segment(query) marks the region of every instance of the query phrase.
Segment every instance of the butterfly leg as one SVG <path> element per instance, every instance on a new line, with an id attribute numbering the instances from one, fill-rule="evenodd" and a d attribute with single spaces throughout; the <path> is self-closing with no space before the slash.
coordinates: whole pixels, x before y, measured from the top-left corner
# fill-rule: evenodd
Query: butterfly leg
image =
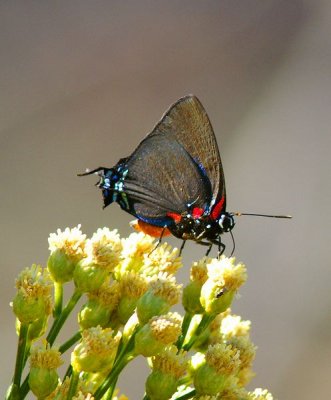
<path id="1" fill-rule="evenodd" d="M 186 242 L 186 240 L 183 240 L 181 247 L 180 246 L 179 256 L 181 256 L 183 250 Z"/>
<path id="2" fill-rule="evenodd" d="M 159 237 L 155 247 L 154 247 L 148 255 L 149 256 L 154 252 L 161 243 L 162 239 L 166 229 L 166 225 L 165 227 L 162 228 L 164 229 L 162 229 L 160 237 Z"/>

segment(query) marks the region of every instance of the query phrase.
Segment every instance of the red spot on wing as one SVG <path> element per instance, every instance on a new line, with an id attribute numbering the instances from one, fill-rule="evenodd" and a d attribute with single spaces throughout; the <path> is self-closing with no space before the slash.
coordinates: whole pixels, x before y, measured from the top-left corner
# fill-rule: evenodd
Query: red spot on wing
<path id="1" fill-rule="evenodd" d="M 163 236 L 167 236 L 171 234 L 171 232 L 166 228 L 152 225 L 140 220 L 137 220 L 132 222 L 131 225 L 135 230 L 140 231 L 153 237 L 159 238 L 159 237 Z"/>
<path id="2" fill-rule="evenodd" d="M 219 202 L 215 204 L 211 213 L 211 216 L 213 220 L 216 220 L 224 210 L 223 209 L 224 204 L 225 200 L 225 196 L 222 196 L 222 197 Z"/>
<path id="3" fill-rule="evenodd" d="M 177 223 L 181 221 L 180 220 L 182 219 L 182 216 L 179 214 L 171 212 L 167 212 L 167 214 L 166 215 L 171 218 Z"/>
<path id="4" fill-rule="evenodd" d="M 197 219 L 201 217 L 204 211 L 202 208 L 195 207 L 192 212 L 192 215 L 194 219 Z"/>

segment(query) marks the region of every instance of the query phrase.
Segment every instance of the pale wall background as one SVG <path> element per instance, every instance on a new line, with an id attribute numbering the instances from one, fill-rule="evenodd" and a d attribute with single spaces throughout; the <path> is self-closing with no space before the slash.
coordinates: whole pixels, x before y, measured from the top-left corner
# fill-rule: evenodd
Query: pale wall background
<path id="1" fill-rule="evenodd" d="M 255 367 L 257 374 L 252 386 L 267 386 L 278 399 L 330 399 L 331 348 L 330 235 L 330 206 L 331 2 L 327 0 L 163 1 L 27 1 L 0 2 L 0 104 L 1 152 L 0 163 L 1 185 L 1 391 L 5 391 L 13 370 L 17 339 L 14 334 L 14 318 L 8 305 L 14 294 L 14 279 L 19 271 L 34 262 L 45 264 L 48 253 L 47 237 L 51 231 L 80 223 L 89 235 L 102 226 L 117 227 L 124 236 L 130 232 L 128 222 L 131 218 L 114 205 L 102 211 L 100 193 L 93 187 L 94 178 L 78 179 L 75 173 L 101 165 L 112 166 L 121 157 L 128 155 L 151 128 L 170 104 L 188 92 L 198 95 L 210 115 L 219 143 L 226 175 L 229 210 L 271 213 L 293 213 L 293 221 L 240 218 L 234 231 L 237 247 L 236 256 L 248 265 L 249 279 L 233 309 L 253 323 L 252 338 L 259 347 Z M 142 399 L 144 369 L 136 363 L 120 383 L 121 389 L 133 399 Z M 181 274 L 182 280 L 187 281 L 190 261 L 203 255 L 204 249 L 192 243 L 184 251 L 186 267 Z"/>

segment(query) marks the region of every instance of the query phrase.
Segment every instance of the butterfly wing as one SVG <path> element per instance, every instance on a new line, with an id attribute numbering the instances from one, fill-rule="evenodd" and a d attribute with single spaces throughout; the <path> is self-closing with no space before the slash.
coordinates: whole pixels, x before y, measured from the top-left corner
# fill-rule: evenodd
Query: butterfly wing
<path id="1" fill-rule="evenodd" d="M 150 136 L 163 134 L 168 136 L 180 143 L 204 171 L 211 184 L 212 190 L 211 208 L 218 208 L 219 214 L 226 209 L 226 195 L 224 174 L 218 147 L 214 132 L 208 116 L 203 106 L 196 96 L 192 95 L 188 95 L 180 99 L 170 107 L 148 137 Z"/>
<path id="2" fill-rule="evenodd" d="M 182 214 L 189 211 L 189 205 L 193 204 L 198 207 L 205 208 L 209 203 L 212 196 L 210 183 L 204 172 L 182 145 L 175 141 L 167 134 L 151 135 L 141 143 L 135 151 L 127 160 L 125 164 L 127 171 L 124 183 L 124 191 L 130 200 L 131 213 L 144 221 L 155 225 L 164 226 L 170 221 L 169 214 Z"/>

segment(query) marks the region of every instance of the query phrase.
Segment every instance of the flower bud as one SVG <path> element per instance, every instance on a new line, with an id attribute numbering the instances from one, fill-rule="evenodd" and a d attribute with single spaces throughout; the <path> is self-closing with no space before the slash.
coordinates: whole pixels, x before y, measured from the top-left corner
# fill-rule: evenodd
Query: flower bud
<path id="1" fill-rule="evenodd" d="M 146 393 L 151 400 L 167 400 L 176 392 L 179 378 L 180 378 L 185 374 L 187 361 L 186 357 L 181 353 L 177 354 L 177 348 L 174 346 L 170 346 L 157 355 L 152 358 L 152 365 L 153 369 L 151 373 L 148 377 L 145 385 L 146 389 Z"/>
<path id="2" fill-rule="evenodd" d="M 70 281 L 72 278 L 75 267 L 78 261 L 85 257 L 85 241 L 86 235 L 83 235 L 80 229 L 80 225 L 72 229 L 67 228 L 62 232 L 59 228 L 56 234 L 54 233 L 50 234 L 48 241 L 49 241 L 49 248 L 51 253 L 49 257 L 47 266 L 52 278 L 55 282 L 62 283 Z"/>
<path id="3" fill-rule="evenodd" d="M 31 390 L 37 398 L 44 398 L 54 391 L 58 384 L 59 379 L 57 369 L 62 363 L 60 356 L 60 352 L 53 348 L 44 347 L 36 347 L 32 348 L 30 358 L 29 386 Z"/>
<path id="4" fill-rule="evenodd" d="M 175 313 L 169 313 L 162 316 L 156 316 L 150 319 L 150 321 L 139 330 L 135 337 L 135 353 L 148 357 L 158 354 L 166 346 L 176 342 L 181 332 L 181 318 L 179 314 Z"/>
<path id="5" fill-rule="evenodd" d="M 239 368 L 240 363 L 239 356 L 239 351 L 222 343 L 213 346 L 209 346 L 205 356 L 200 359 L 193 368 L 193 377 L 194 385 L 199 395 L 200 394 L 215 395 L 223 391 L 230 376 L 236 374 Z"/>
<path id="6" fill-rule="evenodd" d="M 110 328 L 103 329 L 99 326 L 87 329 L 82 332 L 82 340 L 75 348 L 71 355 L 71 363 L 74 370 L 78 372 L 82 371 L 89 372 L 99 372 L 109 368 L 111 366 L 114 359 L 120 338 L 118 333 L 115 337 L 113 330 Z"/>
<path id="7" fill-rule="evenodd" d="M 84 329 L 99 325 L 102 327 L 106 327 L 109 323 L 110 318 L 111 314 L 117 307 L 119 300 L 120 292 L 119 283 L 115 281 L 110 285 L 107 283 L 103 285 L 96 291 L 88 294 L 88 301 L 83 306 L 78 316 L 78 320 L 81 328 Z"/>
<path id="8" fill-rule="evenodd" d="M 154 279 L 150 281 L 148 291 L 137 301 L 137 313 L 140 324 L 146 324 L 153 316 L 161 315 L 169 311 L 170 308 L 180 300 L 181 290 L 182 285 L 177 285 L 174 277 L 169 275 L 160 273 Z"/>
<path id="9" fill-rule="evenodd" d="M 43 270 L 41 266 L 33 264 L 31 268 L 27 268 L 20 273 L 16 282 L 17 292 L 13 300 L 13 311 L 21 323 L 28 324 L 40 319 L 44 319 L 51 313 L 52 303 L 51 292 L 53 285 L 46 270 Z"/>
<path id="10" fill-rule="evenodd" d="M 219 260 L 214 258 L 211 262 L 207 264 L 208 278 L 202 287 L 200 301 L 206 313 L 210 315 L 215 315 L 224 312 L 230 306 L 238 288 L 247 280 L 246 267 L 242 264 L 235 264 L 235 259 L 222 256 Z"/>
<path id="11" fill-rule="evenodd" d="M 122 256 L 123 260 L 118 269 L 117 267 L 115 273 L 122 273 L 126 271 L 130 271 L 139 272 L 144 264 L 144 259 L 146 254 L 150 254 L 155 247 L 154 238 L 148 235 L 146 235 L 140 232 L 141 233 L 133 233 L 127 238 L 122 240 L 122 247 L 123 245 Z"/>
<path id="12" fill-rule="evenodd" d="M 94 292 L 100 288 L 102 284 L 106 281 L 110 274 L 108 270 L 95 263 L 91 258 L 85 258 L 80 261 L 76 266 L 73 275 L 74 282 L 79 292 L 84 293 Z"/>
<path id="13" fill-rule="evenodd" d="M 134 312 L 139 298 L 145 293 L 147 289 L 148 281 L 146 277 L 138 274 L 134 272 L 129 271 L 122 274 L 119 281 L 120 287 L 121 297 L 117 309 L 117 315 L 121 323 L 124 324 L 126 323 Z"/>

